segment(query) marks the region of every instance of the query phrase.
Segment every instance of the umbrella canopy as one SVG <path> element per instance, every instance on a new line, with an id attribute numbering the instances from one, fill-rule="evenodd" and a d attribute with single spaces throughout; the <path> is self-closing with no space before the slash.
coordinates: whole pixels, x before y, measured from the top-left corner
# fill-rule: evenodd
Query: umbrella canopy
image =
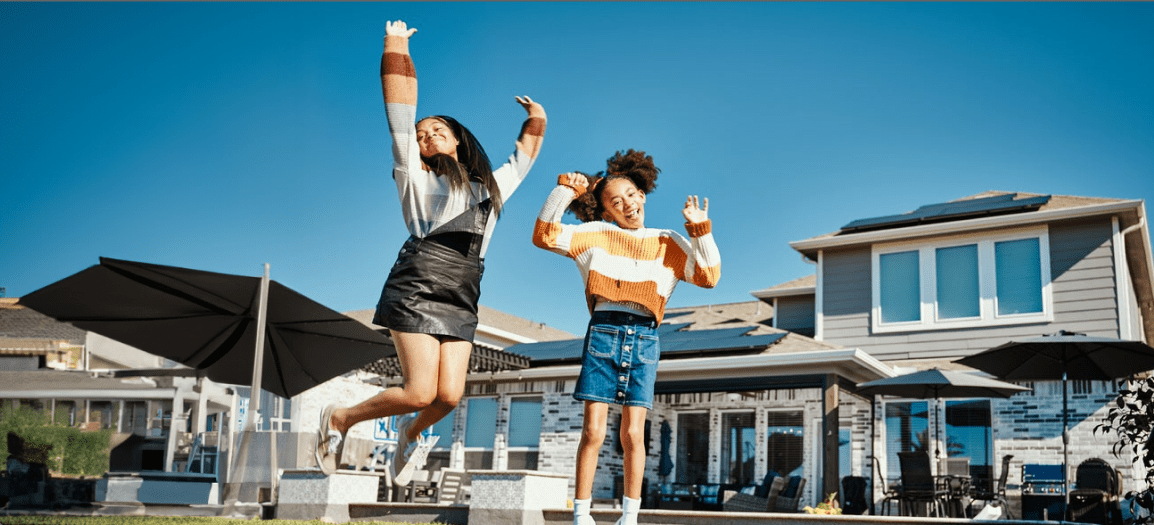
<path id="1" fill-rule="evenodd" d="M 1142 342 L 1090 336 L 1061 330 L 1056 334 L 1010 342 L 958 360 L 957 363 L 988 372 L 999 378 L 1011 380 L 1059 380 L 1064 378 L 1079 380 L 1111 380 L 1154 369 L 1154 349 Z"/>
<path id="2" fill-rule="evenodd" d="M 212 380 L 222 383 L 249 385 L 253 380 L 261 278 L 242 276 L 105 258 L 98 264 L 22 297 L 20 304 L 54 318 L 200 370 Z M 274 281 L 269 281 L 260 388 L 288 398 L 348 371 L 395 354 L 392 344 L 385 336 Z"/>
<path id="3" fill-rule="evenodd" d="M 1064 476 L 1068 479 L 1068 379 L 1085 380 L 1113 380 L 1154 369 L 1154 348 L 1140 342 L 1089 336 L 1064 330 L 1054 334 L 1010 342 L 955 361 L 957 363 L 988 372 L 1000 378 L 1014 380 L 1061 380 L 1063 400 L 1062 414 L 1063 426 L 1063 452 Z"/>
<path id="4" fill-rule="evenodd" d="M 952 398 L 997 397 L 1007 398 L 1017 393 L 1032 390 L 1025 387 L 963 372 L 940 370 L 936 368 L 893 377 L 881 379 L 859 384 L 857 393 L 869 395 L 888 395 L 924 399 Z M 940 448 L 935 447 L 935 456 L 940 456 Z M 938 426 L 938 440 L 940 440 L 940 426 Z M 937 407 L 935 403 L 934 408 L 936 421 Z"/>
<path id="5" fill-rule="evenodd" d="M 1020 392 L 1029 391 L 1029 388 L 963 372 L 931 369 L 894 377 L 881 379 L 859 384 L 859 393 L 870 395 L 889 395 L 921 399 L 969 397 L 1009 397 Z"/>

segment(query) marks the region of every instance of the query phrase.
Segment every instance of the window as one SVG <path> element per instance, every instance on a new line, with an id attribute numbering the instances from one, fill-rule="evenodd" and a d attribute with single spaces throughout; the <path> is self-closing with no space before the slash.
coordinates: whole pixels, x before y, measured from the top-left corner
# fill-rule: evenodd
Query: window
<path id="1" fill-rule="evenodd" d="M 756 435 L 753 412 L 728 412 L 723 414 L 722 421 L 722 450 L 721 479 L 723 483 L 729 483 L 747 485 L 754 483 L 754 465 L 756 453 Z"/>
<path id="2" fill-rule="evenodd" d="M 260 401 L 260 418 L 257 422 L 258 430 L 264 431 L 291 432 L 291 399 L 283 398 L 262 389 Z M 245 428 L 251 405 L 251 387 L 236 387 L 239 395 L 239 410 L 238 425 L 239 429 Z"/>
<path id="3" fill-rule="evenodd" d="M 968 458 L 971 475 L 977 478 L 987 478 L 991 472 L 991 463 L 993 451 L 990 402 L 983 399 L 976 400 L 947 400 L 945 404 L 945 447 L 947 457 Z"/>
<path id="4" fill-rule="evenodd" d="M 708 475 L 709 445 L 709 414 L 704 412 L 696 413 L 682 413 L 677 414 L 676 478 L 678 481 L 684 483 L 709 483 Z"/>
<path id="5" fill-rule="evenodd" d="M 767 460 L 768 472 L 784 476 L 802 475 L 802 467 L 804 460 L 804 437 L 803 416 L 801 412 L 768 412 L 767 417 Z"/>
<path id="6" fill-rule="evenodd" d="M 470 398 L 467 403 L 466 426 L 465 433 L 466 469 L 491 469 L 493 464 L 492 457 L 496 434 L 496 424 L 498 409 L 497 398 L 484 397 L 486 398 Z"/>
<path id="7" fill-rule="evenodd" d="M 538 397 L 515 397 L 510 400 L 510 417 L 508 435 L 508 469 L 523 470 L 536 470 L 538 461 L 538 450 L 541 432 L 542 412 L 542 400 Z"/>
<path id="8" fill-rule="evenodd" d="M 928 405 L 927 401 L 913 401 L 911 402 L 889 402 L 885 404 L 885 419 L 886 459 L 887 471 L 885 475 L 887 485 L 891 484 L 900 480 L 900 465 L 897 454 L 901 452 L 918 451 L 929 453 L 928 417 L 929 417 Z"/>
<path id="9" fill-rule="evenodd" d="M 1051 321 L 1048 233 L 1043 227 L 1006 233 L 976 241 L 972 238 L 956 237 L 920 244 L 906 243 L 875 246 L 873 254 L 873 331 L 880 332 L 964 328 L 969 327 L 1044 322 Z"/>

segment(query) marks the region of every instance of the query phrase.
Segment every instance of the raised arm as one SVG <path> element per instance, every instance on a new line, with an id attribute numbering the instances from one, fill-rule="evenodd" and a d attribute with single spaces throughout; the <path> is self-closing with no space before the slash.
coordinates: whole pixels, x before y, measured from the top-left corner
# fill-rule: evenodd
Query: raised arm
<path id="1" fill-rule="evenodd" d="M 417 30 L 413 28 L 408 28 L 404 21 L 386 22 L 386 35 L 384 41 L 384 50 L 381 61 L 380 70 L 383 96 L 386 104 L 393 103 L 398 103 L 415 106 L 417 101 L 417 82 L 415 70 L 409 51 L 409 39 Z"/>
<path id="2" fill-rule="evenodd" d="M 527 116 L 516 144 L 517 149 L 535 159 L 539 153 L 545 132 L 547 120 L 545 111 L 541 104 L 535 102 L 527 96 L 517 96 L 516 101 L 527 111 Z"/>
<path id="3" fill-rule="evenodd" d="M 685 266 L 683 280 L 705 288 L 713 288 L 719 282 L 721 261 L 719 251 L 711 232 L 711 222 L 708 218 L 708 199 L 700 199 L 694 195 L 688 196 L 683 210 L 683 214 L 686 220 L 685 227 L 689 237 L 689 251 Z"/>
<path id="4" fill-rule="evenodd" d="M 575 227 L 567 225 L 561 223 L 561 219 L 571 202 L 586 191 L 588 184 L 588 179 L 584 175 L 577 173 L 566 173 L 558 176 L 558 185 L 548 196 L 540 212 L 535 224 L 533 235 L 533 244 L 539 247 L 563 255 L 569 256 L 569 249 Z"/>

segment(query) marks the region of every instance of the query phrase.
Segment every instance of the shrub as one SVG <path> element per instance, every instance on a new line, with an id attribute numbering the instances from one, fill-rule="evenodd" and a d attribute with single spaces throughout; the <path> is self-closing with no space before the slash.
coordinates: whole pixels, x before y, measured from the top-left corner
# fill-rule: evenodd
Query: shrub
<path id="1" fill-rule="evenodd" d="M 1154 378 L 1138 379 L 1133 378 L 1122 383 L 1113 407 L 1109 409 L 1101 424 L 1097 425 L 1094 430 L 1095 434 L 1113 432 L 1118 436 L 1118 440 L 1112 446 L 1112 452 L 1117 458 L 1127 453 L 1133 462 L 1140 461 L 1145 468 L 1145 487 L 1140 490 L 1128 491 L 1125 496 L 1131 503 L 1131 511 L 1135 517 L 1134 523 L 1147 524 L 1154 523 L 1154 457 L 1154 432 Z"/>
<path id="2" fill-rule="evenodd" d="M 12 432 L 24 440 L 31 453 L 30 461 L 38 463 L 43 463 L 52 471 L 67 474 L 100 475 L 108 470 L 111 432 L 107 430 L 95 432 L 83 432 L 79 429 L 67 426 L 50 424 L 47 413 L 22 406 L 17 408 L 5 406 L 0 408 L 0 458 L 8 458 L 7 433 Z"/>

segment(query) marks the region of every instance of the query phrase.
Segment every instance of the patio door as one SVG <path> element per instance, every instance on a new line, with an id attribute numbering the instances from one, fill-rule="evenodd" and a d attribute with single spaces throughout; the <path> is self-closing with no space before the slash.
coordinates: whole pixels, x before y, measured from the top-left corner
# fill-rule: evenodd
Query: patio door
<path id="1" fill-rule="evenodd" d="M 968 400 L 948 400 L 945 404 L 945 449 L 949 458 L 969 458 L 969 474 L 975 479 L 989 479 L 993 477 L 991 469 L 993 452 L 990 400 L 985 399 L 972 399 Z"/>
<path id="2" fill-rule="evenodd" d="M 925 401 L 903 401 L 885 403 L 886 485 L 900 481 L 900 466 L 897 453 L 916 451 L 929 453 L 931 449 L 931 437 L 929 433 L 929 403 Z"/>
<path id="3" fill-rule="evenodd" d="M 722 431 L 721 474 L 720 479 L 722 483 L 749 485 L 755 483 L 756 430 L 754 420 L 754 412 L 724 412 L 722 419 Z"/>
<path id="4" fill-rule="evenodd" d="M 693 413 L 679 412 L 677 415 L 676 480 L 681 483 L 708 483 L 709 435 L 709 414 L 705 412 L 697 412 Z"/>

